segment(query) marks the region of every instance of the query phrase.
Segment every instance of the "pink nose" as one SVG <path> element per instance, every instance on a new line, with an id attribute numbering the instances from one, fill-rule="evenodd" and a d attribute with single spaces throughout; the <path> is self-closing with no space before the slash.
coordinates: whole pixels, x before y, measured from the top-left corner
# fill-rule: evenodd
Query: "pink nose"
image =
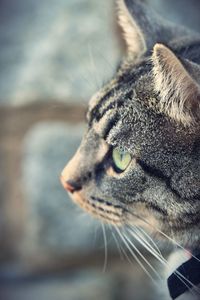
<path id="1" fill-rule="evenodd" d="M 75 193 L 73 192 L 80 190 L 81 188 L 82 187 L 78 184 L 70 180 L 66 181 L 65 182 L 65 178 L 61 175 L 60 179 L 63 186 L 65 190 L 66 190 L 71 193 Z"/>

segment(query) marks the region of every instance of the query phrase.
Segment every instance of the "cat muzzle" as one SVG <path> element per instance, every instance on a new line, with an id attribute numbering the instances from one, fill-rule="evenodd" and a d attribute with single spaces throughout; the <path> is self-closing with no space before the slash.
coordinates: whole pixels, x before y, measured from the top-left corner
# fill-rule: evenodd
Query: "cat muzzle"
<path id="1" fill-rule="evenodd" d="M 65 190 L 71 193 L 73 193 L 77 191 L 81 190 L 82 186 L 77 183 L 71 180 L 67 180 L 67 182 L 64 177 L 64 176 L 61 175 L 60 178 L 62 184 Z"/>

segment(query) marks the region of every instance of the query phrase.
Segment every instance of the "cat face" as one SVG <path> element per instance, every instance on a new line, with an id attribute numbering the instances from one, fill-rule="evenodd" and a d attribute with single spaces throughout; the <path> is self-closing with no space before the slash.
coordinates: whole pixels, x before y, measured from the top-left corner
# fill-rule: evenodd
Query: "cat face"
<path id="1" fill-rule="evenodd" d="M 124 31 L 128 49 L 127 56 L 122 62 L 114 78 L 95 95 L 90 100 L 87 116 L 87 129 L 80 146 L 75 155 L 62 172 L 61 180 L 65 188 L 70 192 L 72 199 L 86 211 L 107 222 L 116 225 L 133 224 L 147 227 L 152 231 L 161 230 L 168 234 L 173 232 L 182 243 L 194 242 L 194 233 L 199 224 L 200 176 L 199 94 L 199 87 L 198 82 L 199 68 L 194 51 L 188 52 L 188 57 L 191 61 L 184 57 L 178 58 L 176 52 L 182 53 L 188 45 L 188 39 L 176 44 L 176 35 L 185 34 L 184 30 L 176 28 L 175 34 L 170 25 L 161 23 L 158 31 L 159 17 L 149 18 L 149 11 L 144 4 L 136 1 L 119 1 L 119 15 L 120 23 Z M 167 43 L 174 51 L 157 42 Z M 153 46 L 153 55 L 151 52 Z"/>

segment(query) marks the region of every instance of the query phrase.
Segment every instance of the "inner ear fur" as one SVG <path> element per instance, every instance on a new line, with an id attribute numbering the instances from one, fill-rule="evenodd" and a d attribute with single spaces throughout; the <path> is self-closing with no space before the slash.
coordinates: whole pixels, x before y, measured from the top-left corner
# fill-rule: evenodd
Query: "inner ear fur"
<path id="1" fill-rule="evenodd" d="M 118 18 L 119 24 L 122 29 L 124 34 L 124 38 L 127 45 L 127 49 L 129 54 L 131 53 L 136 59 L 139 56 L 141 56 L 146 52 L 147 48 L 144 35 L 136 19 L 132 16 L 130 8 L 124 0 L 118 0 L 117 5 L 118 3 Z"/>
<path id="2" fill-rule="evenodd" d="M 156 43 L 161 43 L 168 44 L 175 39 L 187 36 L 193 36 L 193 33 L 183 28 L 166 21 L 153 11 L 150 6 L 146 4 L 146 1 L 142 0 L 117 0 L 118 14 L 119 24 L 124 32 L 124 36 L 127 47 L 128 53 L 136 58 L 140 58 L 145 52 L 150 52 L 155 44 Z"/>
<path id="3" fill-rule="evenodd" d="M 181 123 L 186 126 L 193 124 L 199 119 L 200 113 L 200 87 L 199 83 L 200 73 L 200 67 L 196 64 L 185 59 L 181 59 L 176 56 L 169 48 L 162 44 L 156 44 L 153 49 L 152 59 L 153 65 L 153 75 L 155 90 L 160 96 L 160 100 L 159 105 L 160 111 L 164 113 L 176 121 Z"/>

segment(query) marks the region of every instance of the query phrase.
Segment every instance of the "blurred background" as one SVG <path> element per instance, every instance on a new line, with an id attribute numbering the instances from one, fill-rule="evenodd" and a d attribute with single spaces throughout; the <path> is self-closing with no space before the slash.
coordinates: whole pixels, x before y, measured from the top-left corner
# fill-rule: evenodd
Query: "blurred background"
<path id="1" fill-rule="evenodd" d="M 54 300 L 79 300 L 102 299 L 106 300 L 153 299 L 161 299 L 154 291 L 154 286 L 136 262 L 131 263 L 120 257 L 117 244 L 110 228 L 106 228 L 107 254 L 105 252 L 105 241 L 101 224 L 83 212 L 71 202 L 59 182 L 59 174 L 78 146 L 85 127 L 84 119 L 87 103 L 92 94 L 113 74 L 121 56 L 124 52 L 124 46 L 116 20 L 115 2 L 110 0 L 0 0 L 0 7 L 0 167 L 1 171 L 0 186 L 0 299 L 19 300 Z M 200 32 L 200 4 L 198 0 L 149 0 L 150 5 L 154 6 L 158 12 L 177 23 L 182 23 Z"/>

